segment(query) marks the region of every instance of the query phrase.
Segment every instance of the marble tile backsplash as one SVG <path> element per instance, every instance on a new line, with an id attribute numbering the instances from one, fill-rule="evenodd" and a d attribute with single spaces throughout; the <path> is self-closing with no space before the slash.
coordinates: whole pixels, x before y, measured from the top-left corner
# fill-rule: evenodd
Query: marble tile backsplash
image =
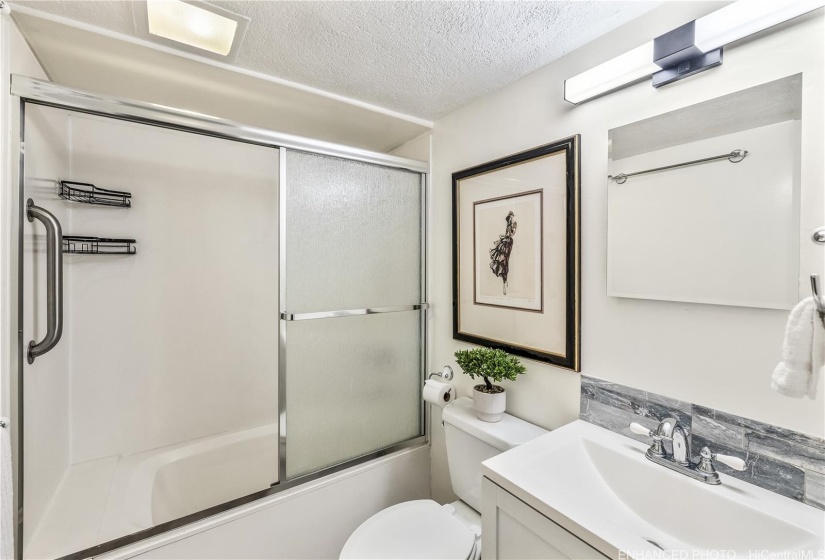
<path id="1" fill-rule="evenodd" d="M 719 471 L 825 511 L 825 440 L 717 410 L 590 377 L 582 376 L 580 417 L 584 420 L 642 442 L 649 443 L 650 439 L 633 433 L 627 428 L 632 421 L 655 430 L 660 420 L 668 416 L 674 416 L 690 428 L 694 456 L 704 446 L 708 446 L 712 451 L 742 457 L 748 466 L 745 471 L 735 471 L 724 465 L 716 464 Z"/>

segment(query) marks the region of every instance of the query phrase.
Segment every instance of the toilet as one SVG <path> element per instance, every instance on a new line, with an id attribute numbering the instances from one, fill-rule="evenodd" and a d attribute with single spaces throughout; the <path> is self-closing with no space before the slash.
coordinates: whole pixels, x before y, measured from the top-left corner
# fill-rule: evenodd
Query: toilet
<path id="1" fill-rule="evenodd" d="M 481 554 L 481 462 L 546 433 L 544 429 L 504 413 L 501 422 L 490 423 L 479 420 L 476 416 L 471 398 L 459 398 L 443 409 L 442 418 L 445 426 L 447 454 L 452 487 L 459 500 L 443 506 L 432 500 L 417 500 L 401 503 L 382 510 L 365 521 L 350 536 L 339 555 L 342 560 L 386 559 L 416 559 L 477 560 Z"/>

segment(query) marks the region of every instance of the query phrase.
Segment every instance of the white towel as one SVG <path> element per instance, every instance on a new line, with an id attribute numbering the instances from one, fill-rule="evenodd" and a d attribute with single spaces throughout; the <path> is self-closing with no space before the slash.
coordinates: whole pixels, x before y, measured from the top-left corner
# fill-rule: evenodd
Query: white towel
<path id="1" fill-rule="evenodd" d="M 783 361 L 778 364 L 773 373 L 771 387 L 781 394 L 796 398 L 807 397 L 815 399 L 818 379 L 822 372 L 825 355 L 825 329 L 818 315 L 813 297 L 803 300 L 793 308 L 788 319 L 783 346 Z"/>
<path id="2" fill-rule="evenodd" d="M 0 556 L 1 560 L 14 560 L 14 530 L 13 507 L 13 484 L 10 431 L 8 420 L 5 428 L 0 428 Z"/>
<path id="3" fill-rule="evenodd" d="M 812 399 L 816 398 L 818 384 L 820 379 L 825 373 L 825 324 L 817 311 L 814 312 L 812 362 L 812 377 L 809 386 L 807 396 Z"/>

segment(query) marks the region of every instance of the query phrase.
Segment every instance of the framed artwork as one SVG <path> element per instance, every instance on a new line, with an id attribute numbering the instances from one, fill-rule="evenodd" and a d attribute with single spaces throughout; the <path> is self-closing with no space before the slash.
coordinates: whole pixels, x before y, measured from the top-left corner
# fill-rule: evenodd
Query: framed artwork
<path id="1" fill-rule="evenodd" d="M 580 250 L 579 135 L 571 137 L 461 171 L 453 173 L 453 335 L 455 339 L 504 350 L 513 354 L 576 371 L 580 370 Z"/>

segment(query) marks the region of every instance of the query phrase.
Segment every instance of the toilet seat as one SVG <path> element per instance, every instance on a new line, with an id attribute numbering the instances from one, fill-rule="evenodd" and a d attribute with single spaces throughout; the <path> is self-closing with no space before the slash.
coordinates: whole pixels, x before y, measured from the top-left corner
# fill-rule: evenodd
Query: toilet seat
<path id="1" fill-rule="evenodd" d="M 416 500 L 394 505 L 372 516 L 354 531 L 345 544 L 340 555 L 341 560 L 388 559 L 428 559 L 465 560 L 476 556 L 478 533 L 463 523 L 453 515 L 453 506 L 443 506 L 432 500 Z"/>

